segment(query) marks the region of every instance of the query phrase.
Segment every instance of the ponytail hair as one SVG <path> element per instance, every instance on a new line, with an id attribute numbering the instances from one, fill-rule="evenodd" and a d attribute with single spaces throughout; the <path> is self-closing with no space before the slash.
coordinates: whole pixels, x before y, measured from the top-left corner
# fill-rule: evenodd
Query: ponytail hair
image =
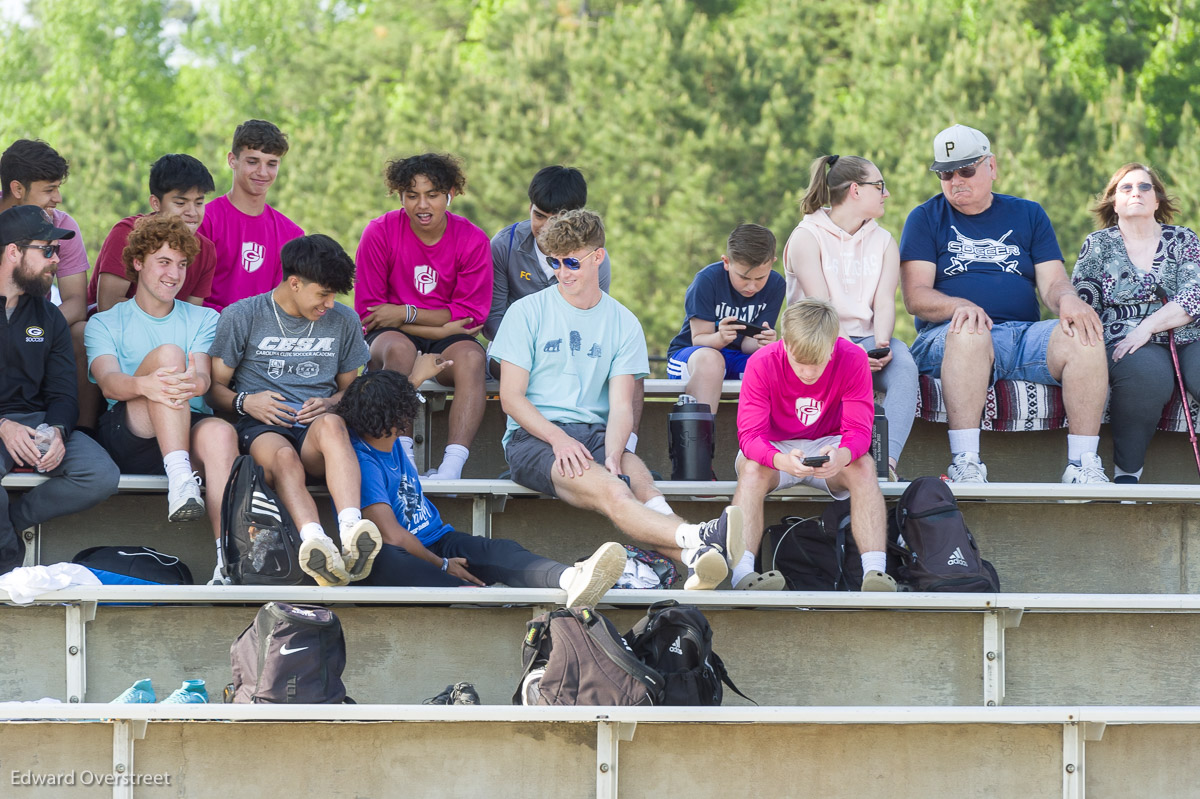
<path id="1" fill-rule="evenodd" d="M 849 188 L 852 183 L 861 182 L 867 178 L 867 168 L 871 162 L 864 158 L 855 156 L 826 155 L 815 159 L 810 168 L 810 183 L 800 203 L 801 210 L 806 215 L 814 213 L 821 208 L 839 205 L 845 200 Z"/>

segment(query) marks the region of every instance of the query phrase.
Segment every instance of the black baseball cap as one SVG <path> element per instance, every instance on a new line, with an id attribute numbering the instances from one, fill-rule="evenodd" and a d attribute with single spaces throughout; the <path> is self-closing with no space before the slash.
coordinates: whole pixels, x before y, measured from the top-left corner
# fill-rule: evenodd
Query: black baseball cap
<path id="1" fill-rule="evenodd" d="M 40 207 L 35 205 L 19 205 L 0 214 L 0 248 L 12 243 L 30 241 L 54 241 L 74 238 L 75 231 L 55 227 L 46 212 Z"/>

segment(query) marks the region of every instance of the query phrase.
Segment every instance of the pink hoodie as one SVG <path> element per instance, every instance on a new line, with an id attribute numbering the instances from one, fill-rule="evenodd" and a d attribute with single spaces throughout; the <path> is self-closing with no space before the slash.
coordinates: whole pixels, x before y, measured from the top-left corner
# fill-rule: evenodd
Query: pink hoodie
<path id="1" fill-rule="evenodd" d="M 771 442 L 799 439 L 814 440 L 825 436 L 842 435 L 842 445 L 850 450 L 852 461 L 869 451 L 874 417 L 872 378 L 865 351 L 842 337 L 836 341 L 831 359 L 818 380 L 810 386 L 802 382 L 791 367 L 783 341 L 777 341 L 755 352 L 747 362 L 738 405 L 737 424 L 740 448 L 745 456 L 771 468 L 778 449 Z"/>
<path id="2" fill-rule="evenodd" d="M 873 335 L 873 302 L 882 271 L 884 256 L 894 237 L 874 220 L 868 220 L 855 234 L 849 234 L 831 220 L 824 208 L 814 213 L 806 215 L 793 231 L 785 247 L 784 266 L 787 285 L 787 303 L 792 303 L 804 297 L 798 277 L 799 265 L 792 242 L 800 230 L 808 231 L 817 241 L 821 257 L 821 265 L 831 302 L 838 311 L 844 334 L 855 337 Z"/>

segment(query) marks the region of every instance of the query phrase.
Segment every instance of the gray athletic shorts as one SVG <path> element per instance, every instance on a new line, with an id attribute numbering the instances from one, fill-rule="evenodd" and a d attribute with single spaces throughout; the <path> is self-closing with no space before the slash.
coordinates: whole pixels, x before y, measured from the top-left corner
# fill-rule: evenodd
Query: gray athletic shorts
<path id="1" fill-rule="evenodd" d="M 557 497 L 552 478 L 552 471 L 555 467 L 555 456 L 551 445 L 523 429 L 517 429 L 504 450 L 510 469 L 510 477 L 514 482 L 547 495 Z M 606 426 L 601 424 L 568 423 L 564 424 L 554 423 L 572 438 L 582 443 L 591 453 L 594 459 L 594 467 L 604 468 Z"/>

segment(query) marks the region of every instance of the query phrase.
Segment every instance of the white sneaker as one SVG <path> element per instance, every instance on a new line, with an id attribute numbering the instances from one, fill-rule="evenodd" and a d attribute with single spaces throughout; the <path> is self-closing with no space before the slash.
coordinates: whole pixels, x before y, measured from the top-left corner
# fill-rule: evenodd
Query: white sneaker
<path id="1" fill-rule="evenodd" d="M 894 578 L 886 573 L 875 570 L 870 570 L 864 576 L 861 586 L 861 591 L 866 592 L 896 592 L 898 589 L 897 584 Z"/>
<path id="2" fill-rule="evenodd" d="M 948 481 L 957 483 L 987 483 L 987 468 L 980 460 L 977 453 L 964 452 L 955 455 L 947 471 Z"/>
<path id="3" fill-rule="evenodd" d="M 577 572 L 567 591 L 567 607 L 593 606 L 599 602 L 622 574 L 627 560 L 627 552 L 623 546 L 615 542 L 607 542 L 587 559 L 576 566 Z"/>
<path id="4" fill-rule="evenodd" d="M 177 479 L 170 481 L 168 489 L 168 502 L 169 506 L 168 521 L 172 523 L 190 521 L 201 518 L 205 512 L 205 504 L 200 492 L 201 479 L 196 471 L 190 474 L 182 475 Z"/>
<path id="5" fill-rule="evenodd" d="M 367 578 L 374 560 L 381 550 L 383 544 L 381 535 L 376 525 L 371 520 L 361 519 L 349 531 L 341 534 L 343 559 L 350 581 L 355 582 Z"/>
<path id="6" fill-rule="evenodd" d="M 1106 483 L 1110 482 L 1104 471 L 1101 458 L 1096 453 L 1082 453 L 1080 466 L 1069 463 L 1064 472 L 1060 482 L 1068 484 Z"/>
<path id="7" fill-rule="evenodd" d="M 321 586 L 339 586 L 347 584 L 349 579 L 343 559 L 334 542 L 327 536 L 320 536 L 302 541 L 299 555 L 301 568 Z"/>

